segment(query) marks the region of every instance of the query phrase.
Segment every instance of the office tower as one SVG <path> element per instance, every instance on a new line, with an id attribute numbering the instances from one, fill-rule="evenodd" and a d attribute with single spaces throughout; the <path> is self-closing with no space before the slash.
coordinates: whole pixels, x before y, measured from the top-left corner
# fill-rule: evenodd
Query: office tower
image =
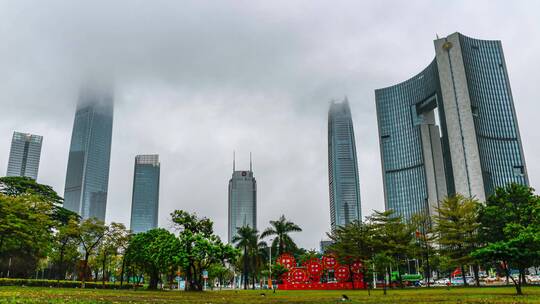
<path id="1" fill-rule="evenodd" d="M 158 155 L 137 155 L 135 160 L 132 201 L 130 229 L 135 233 L 145 232 L 153 228 L 157 228 L 158 220 L 159 197 L 160 164 Z"/>
<path id="2" fill-rule="evenodd" d="M 385 196 L 385 209 L 394 209 L 406 219 L 416 213 L 427 212 L 433 215 L 439 202 L 447 196 L 457 193 L 484 201 L 496 188 L 512 182 L 528 185 L 527 171 L 501 42 L 475 39 L 455 33 L 447 37 L 435 40 L 435 59 L 419 74 L 399 84 L 375 91 Z"/>
<path id="3" fill-rule="evenodd" d="M 332 102 L 329 110 L 328 119 L 328 157 L 330 211 L 331 225 L 332 231 L 339 226 L 343 226 L 353 221 L 362 219 L 361 212 L 359 181 L 357 158 L 353 124 L 349 104 L 347 98 L 341 103 Z"/>
<path id="4" fill-rule="evenodd" d="M 7 172 L 7 176 L 22 176 L 31 178 L 37 180 L 43 136 L 17 132 L 13 133 Z"/>
<path id="5" fill-rule="evenodd" d="M 95 217 L 100 220 L 105 221 L 108 186 L 113 117 L 113 92 L 109 87 L 96 86 L 83 88 L 80 93 L 73 126 L 64 193 L 64 207 L 77 213 L 83 218 Z"/>
<path id="6" fill-rule="evenodd" d="M 235 160 L 233 156 L 233 172 L 232 177 L 229 182 L 228 195 L 228 242 L 231 243 L 232 238 L 236 235 L 238 227 L 249 226 L 256 229 L 257 209 L 257 184 L 252 169 L 251 154 L 250 156 L 250 167 L 249 171 L 236 171 L 235 166 Z"/>

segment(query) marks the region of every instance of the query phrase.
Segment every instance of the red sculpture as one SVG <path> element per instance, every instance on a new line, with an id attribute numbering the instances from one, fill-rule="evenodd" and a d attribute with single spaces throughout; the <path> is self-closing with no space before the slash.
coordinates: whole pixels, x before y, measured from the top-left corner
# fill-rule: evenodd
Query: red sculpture
<path id="1" fill-rule="evenodd" d="M 340 265 L 336 257 L 331 254 L 323 256 L 322 259 L 313 258 L 303 263 L 299 268 L 293 255 L 287 254 L 283 254 L 277 258 L 276 262 L 286 267 L 289 271 L 282 275 L 283 282 L 278 288 L 286 290 L 325 290 L 342 289 L 363 288 L 364 286 L 362 271 L 363 264 L 359 261 L 355 261 L 349 265 Z"/>
<path id="2" fill-rule="evenodd" d="M 278 257 L 278 258 L 276 261 L 277 264 L 280 264 L 289 269 L 290 269 L 296 266 L 296 261 L 294 257 L 290 254 L 285 253 Z"/>

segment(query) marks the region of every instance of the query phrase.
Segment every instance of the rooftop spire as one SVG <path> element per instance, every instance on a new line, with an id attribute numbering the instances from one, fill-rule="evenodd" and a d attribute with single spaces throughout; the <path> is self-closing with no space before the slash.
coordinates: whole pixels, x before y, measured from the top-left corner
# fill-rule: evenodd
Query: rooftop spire
<path id="1" fill-rule="evenodd" d="M 233 149 L 233 173 L 235 170 L 235 152 Z"/>
<path id="2" fill-rule="evenodd" d="M 252 154 L 250 151 L 250 172 L 252 172 Z"/>

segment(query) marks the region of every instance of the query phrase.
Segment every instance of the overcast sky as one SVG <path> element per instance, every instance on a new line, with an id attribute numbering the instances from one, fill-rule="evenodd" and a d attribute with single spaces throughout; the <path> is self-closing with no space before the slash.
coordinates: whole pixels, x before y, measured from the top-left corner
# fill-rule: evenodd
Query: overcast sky
<path id="1" fill-rule="evenodd" d="M 62 196 L 78 88 L 88 70 L 101 70 L 114 78 L 116 98 L 107 215 L 107 221 L 122 222 L 129 226 L 134 157 L 138 154 L 159 153 L 161 162 L 160 227 L 170 227 L 169 214 L 173 209 L 184 209 L 214 219 L 216 232 L 225 240 L 227 231 L 227 188 L 232 169 L 232 151 L 236 150 L 238 169 L 249 168 L 249 151 L 253 152 L 255 177 L 258 183 L 258 229 L 263 230 L 270 220 L 284 214 L 305 230 L 293 236 L 301 246 L 315 249 L 329 227 L 327 152 L 327 112 L 330 100 L 348 97 L 352 111 L 358 152 L 363 216 L 384 208 L 374 95 L 374 89 L 391 85 L 413 76 L 430 63 L 434 56 L 433 39 L 458 31 L 471 37 L 502 40 L 525 151 L 531 184 L 535 186 L 540 177 L 538 128 L 540 71 L 540 6 L 538 1 L 236 1 L 44 1 L 0 0 L 0 174 L 6 172 L 11 138 L 14 130 L 42 135 L 44 139 L 38 181 L 53 186 Z"/>

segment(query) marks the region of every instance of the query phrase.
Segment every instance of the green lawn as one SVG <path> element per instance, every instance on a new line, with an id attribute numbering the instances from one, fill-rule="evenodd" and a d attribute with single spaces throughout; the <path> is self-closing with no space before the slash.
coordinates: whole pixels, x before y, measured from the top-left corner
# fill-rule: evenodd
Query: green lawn
<path id="1" fill-rule="evenodd" d="M 270 291 L 211 291 L 199 293 L 192 292 L 160 291 L 92 290 L 27 287 L 0 287 L 0 303 L 196 303 L 204 304 L 217 303 L 331 303 L 340 303 L 341 295 L 345 294 L 351 299 L 351 303 L 431 303 L 435 302 L 456 303 L 540 303 L 540 287 L 525 287 L 523 296 L 514 296 L 514 289 L 509 287 L 487 288 L 453 288 L 449 290 L 445 288 L 389 290 L 387 297 L 383 295 L 381 290 L 372 291 L 371 297 L 365 291 L 278 291 L 274 294 Z"/>

